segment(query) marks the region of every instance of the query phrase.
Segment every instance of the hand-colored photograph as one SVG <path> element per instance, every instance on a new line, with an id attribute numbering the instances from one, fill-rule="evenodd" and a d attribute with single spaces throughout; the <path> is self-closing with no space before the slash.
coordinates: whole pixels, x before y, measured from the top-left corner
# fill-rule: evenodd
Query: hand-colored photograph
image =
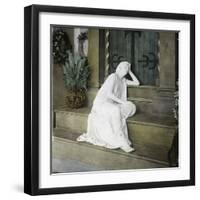
<path id="1" fill-rule="evenodd" d="M 95 27 L 74 27 L 59 25 L 51 25 L 51 55 L 51 160 L 51 173 L 94 172 L 112 170 L 130 170 L 145 169 L 179 167 L 178 140 L 178 46 L 178 32 L 172 31 L 122 29 Z"/>

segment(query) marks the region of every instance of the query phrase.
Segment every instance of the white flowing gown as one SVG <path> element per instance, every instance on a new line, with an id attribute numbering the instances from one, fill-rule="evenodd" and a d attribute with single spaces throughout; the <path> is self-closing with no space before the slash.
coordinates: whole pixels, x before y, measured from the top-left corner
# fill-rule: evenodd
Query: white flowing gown
<path id="1" fill-rule="evenodd" d="M 88 117 L 87 132 L 88 133 L 84 133 L 77 138 L 77 141 L 85 141 L 91 143 L 95 145 L 102 146 L 107 148 L 114 149 L 122 147 L 128 147 L 132 144 L 128 137 L 128 132 L 127 128 L 126 119 L 135 114 L 136 108 L 134 104 L 130 102 L 126 104 L 122 104 L 114 102 L 110 97 L 111 94 L 118 98 L 124 101 L 127 101 L 127 86 L 125 78 L 120 79 L 117 73 L 111 73 L 108 77 L 98 92 L 94 101 L 93 106 L 91 112 Z"/>

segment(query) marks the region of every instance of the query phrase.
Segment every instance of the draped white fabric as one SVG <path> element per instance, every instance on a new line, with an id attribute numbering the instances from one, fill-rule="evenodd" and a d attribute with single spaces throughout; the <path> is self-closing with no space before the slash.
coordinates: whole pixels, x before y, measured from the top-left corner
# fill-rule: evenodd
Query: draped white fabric
<path id="1" fill-rule="evenodd" d="M 76 141 L 85 141 L 97 145 L 112 149 L 121 148 L 127 152 L 135 150 L 129 146 L 131 146 L 131 142 L 128 137 L 128 132 L 127 128 L 126 119 L 134 114 L 136 110 L 136 106 L 132 103 L 127 100 L 127 85 L 125 77 L 120 78 L 116 69 L 116 72 L 109 75 L 108 77 L 98 92 L 94 101 L 92 109 L 88 117 L 87 132 L 78 137 Z M 113 100 L 113 96 L 121 100 L 126 103 L 119 103 Z"/>

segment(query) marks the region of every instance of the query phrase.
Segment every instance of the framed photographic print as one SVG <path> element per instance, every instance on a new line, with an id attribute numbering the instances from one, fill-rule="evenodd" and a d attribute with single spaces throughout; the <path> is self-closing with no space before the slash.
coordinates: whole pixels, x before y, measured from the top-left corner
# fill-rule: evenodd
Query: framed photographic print
<path id="1" fill-rule="evenodd" d="M 24 45 L 25 52 L 24 61 L 25 76 L 24 83 L 25 90 L 24 137 L 24 192 L 32 195 L 85 192 L 164 187 L 194 185 L 195 181 L 195 16 L 191 14 L 182 14 L 88 8 L 37 5 L 25 6 L 24 31 L 25 40 Z"/>

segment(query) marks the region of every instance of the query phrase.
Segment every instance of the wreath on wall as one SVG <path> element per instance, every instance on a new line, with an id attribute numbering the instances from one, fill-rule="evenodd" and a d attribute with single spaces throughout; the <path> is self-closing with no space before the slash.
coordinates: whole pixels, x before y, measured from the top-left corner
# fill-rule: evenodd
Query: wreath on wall
<path id="1" fill-rule="evenodd" d="M 53 63 L 56 64 L 64 64 L 67 58 L 68 54 L 66 53 L 67 51 L 72 49 L 72 46 L 70 42 L 69 38 L 67 34 L 63 29 L 59 28 L 58 28 L 53 31 Z"/>

